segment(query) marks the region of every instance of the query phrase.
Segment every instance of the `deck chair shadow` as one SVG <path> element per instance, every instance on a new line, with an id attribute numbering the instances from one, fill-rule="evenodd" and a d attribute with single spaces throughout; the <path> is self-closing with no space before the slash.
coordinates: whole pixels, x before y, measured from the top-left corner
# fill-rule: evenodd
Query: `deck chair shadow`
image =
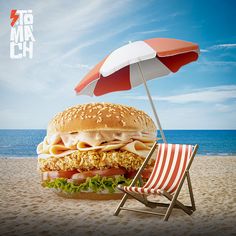
<path id="1" fill-rule="evenodd" d="M 193 145 L 167 144 L 159 144 L 155 143 L 151 149 L 148 155 L 134 178 L 130 186 L 125 186 L 119 185 L 118 188 L 125 193 L 121 201 L 115 211 L 114 215 L 117 216 L 121 210 L 126 210 L 138 212 L 164 216 L 164 220 L 167 221 L 174 207 L 175 208 L 179 208 L 189 215 L 190 215 L 196 210 L 190 177 L 189 170 L 199 145 L 191 146 Z M 138 209 L 123 207 L 128 197 L 132 197 L 142 203 L 147 207 L 151 208 L 160 207 L 166 207 L 167 209 L 165 214 L 149 211 L 138 210 Z M 158 148 L 157 155 L 153 170 L 147 182 L 143 185 L 141 176 L 143 171 L 148 163 L 156 148 Z M 189 193 L 191 202 L 191 206 L 187 206 L 177 200 L 183 185 L 186 178 L 187 180 Z M 169 200 L 170 204 L 164 203 L 149 201 L 146 197 L 153 194 L 163 196 Z M 141 187 L 137 187 L 136 182 L 140 182 Z"/>

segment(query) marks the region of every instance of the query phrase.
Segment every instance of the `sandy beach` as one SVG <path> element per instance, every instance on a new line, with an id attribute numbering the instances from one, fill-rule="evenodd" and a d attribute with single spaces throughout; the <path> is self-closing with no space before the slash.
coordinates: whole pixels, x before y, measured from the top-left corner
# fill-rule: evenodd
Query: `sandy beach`
<path id="1" fill-rule="evenodd" d="M 154 216 L 131 212 L 122 211 L 118 217 L 112 215 L 119 201 L 115 200 L 105 201 L 97 201 L 66 199 L 60 197 L 48 190 L 42 188 L 40 184 L 40 179 L 36 169 L 37 162 L 37 158 L 0 159 L 1 190 L 0 201 L 0 235 L 108 235 L 206 235 L 236 235 L 236 170 L 236 156 L 225 156 L 221 157 L 213 156 L 208 157 L 204 156 L 197 156 L 194 161 L 190 172 L 197 209 L 191 217 L 187 215 L 179 209 L 174 210 L 168 222 L 164 222 L 159 216 Z M 180 200 L 189 204 L 189 196 L 185 187 L 181 193 Z M 138 207 L 143 210 L 143 206 L 133 200 L 128 200 L 127 206 Z"/>

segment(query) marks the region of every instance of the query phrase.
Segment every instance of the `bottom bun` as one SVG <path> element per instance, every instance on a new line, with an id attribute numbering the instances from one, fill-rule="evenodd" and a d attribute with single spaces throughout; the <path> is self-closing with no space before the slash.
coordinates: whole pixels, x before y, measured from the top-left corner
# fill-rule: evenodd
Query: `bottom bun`
<path id="1" fill-rule="evenodd" d="M 99 193 L 89 192 L 71 193 L 67 193 L 63 191 L 59 191 L 55 189 L 55 190 L 52 191 L 58 195 L 58 196 L 66 198 L 75 199 L 93 200 L 120 200 L 124 195 L 124 193 Z"/>

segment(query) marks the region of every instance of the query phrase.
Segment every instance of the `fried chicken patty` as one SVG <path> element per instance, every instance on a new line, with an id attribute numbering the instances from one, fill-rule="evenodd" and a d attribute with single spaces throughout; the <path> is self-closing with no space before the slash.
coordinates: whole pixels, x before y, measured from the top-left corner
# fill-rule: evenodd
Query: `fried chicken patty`
<path id="1" fill-rule="evenodd" d="M 41 171 L 53 171 L 80 170 L 85 171 L 90 170 L 95 168 L 98 169 L 106 169 L 112 167 L 118 168 L 123 167 L 128 170 L 136 170 L 140 167 L 144 160 L 144 158 L 137 155 L 128 151 L 120 150 L 114 150 L 110 151 L 77 151 L 71 154 L 64 157 L 51 157 L 46 159 L 40 158 L 38 160 L 38 166 Z M 149 162 L 149 165 L 153 165 L 154 160 L 151 159 Z"/>

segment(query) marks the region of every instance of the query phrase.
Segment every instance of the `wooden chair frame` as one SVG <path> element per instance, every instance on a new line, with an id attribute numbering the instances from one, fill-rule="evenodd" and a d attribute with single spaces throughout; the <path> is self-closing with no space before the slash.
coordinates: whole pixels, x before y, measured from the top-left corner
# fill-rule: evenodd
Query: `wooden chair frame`
<path id="1" fill-rule="evenodd" d="M 174 194 L 171 194 L 164 190 L 160 190 L 160 194 L 168 199 L 170 202 L 170 204 L 153 202 L 148 200 L 146 195 L 142 194 L 133 193 L 126 191 L 122 188 L 118 188 L 125 193 L 122 199 L 118 205 L 114 213 L 115 217 L 119 214 L 121 210 L 125 210 L 150 214 L 164 216 L 164 221 L 168 220 L 173 208 L 178 208 L 182 210 L 190 216 L 196 209 L 193 193 L 190 177 L 189 171 L 195 155 L 198 149 L 198 145 L 193 146 L 193 151 L 190 157 L 185 171 L 180 181 Z M 124 207 L 124 205 L 129 196 L 137 200 L 142 203 L 146 206 L 150 208 L 161 207 L 166 207 L 167 209 L 165 214 L 148 211 L 144 211 L 131 208 Z M 142 165 L 138 171 L 132 182 L 130 186 L 135 186 L 135 185 L 139 179 L 141 185 L 143 184 L 142 181 L 141 174 L 154 152 L 158 145 L 155 142 L 150 151 Z M 191 202 L 191 206 L 187 206 L 177 200 L 183 185 L 185 179 L 187 179 L 188 187 Z"/>

